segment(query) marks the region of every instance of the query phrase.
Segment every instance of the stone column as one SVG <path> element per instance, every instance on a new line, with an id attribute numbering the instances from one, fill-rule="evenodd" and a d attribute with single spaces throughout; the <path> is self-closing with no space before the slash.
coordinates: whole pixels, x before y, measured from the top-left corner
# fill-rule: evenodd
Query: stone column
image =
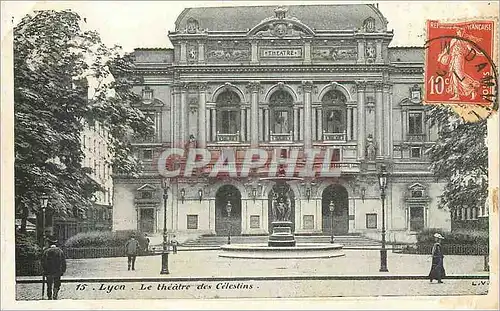
<path id="1" fill-rule="evenodd" d="M 365 61 L 365 43 L 364 39 L 358 39 L 358 56 L 357 63 L 364 63 Z"/>
<path id="2" fill-rule="evenodd" d="M 375 102 L 375 115 L 376 119 L 375 126 L 376 133 L 375 134 L 376 146 L 377 146 L 376 150 L 376 154 L 377 158 L 383 157 L 384 153 L 384 126 L 385 128 L 384 121 L 384 116 L 386 113 L 383 108 L 384 108 L 383 97 L 382 95 L 383 85 L 382 83 L 376 83 L 375 86 L 376 97 Z"/>
<path id="3" fill-rule="evenodd" d="M 269 112 L 269 108 L 267 107 L 263 109 L 264 119 L 264 141 L 268 141 L 270 140 L 269 136 L 270 132 L 270 127 Z"/>
<path id="4" fill-rule="evenodd" d="M 251 116 L 250 127 L 250 133 L 251 133 L 250 137 L 251 147 L 257 147 L 259 143 L 259 133 L 261 133 L 260 127 L 262 126 L 262 122 L 259 122 L 259 115 L 259 97 L 260 83 L 256 81 L 253 81 L 249 83 L 248 87 L 251 93 L 251 103 L 250 112 Z M 253 47 L 254 42 L 251 46 Z"/>
<path id="5" fill-rule="evenodd" d="M 207 84 L 203 83 L 199 85 L 199 91 L 198 114 L 199 112 L 198 119 L 198 133 L 197 138 L 198 144 L 198 148 L 205 148 L 207 139 L 206 140 L 207 135 L 206 128 L 206 94 Z"/>
<path id="6" fill-rule="evenodd" d="M 312 81 L 302 81 L 302 88 L 304 96 L 304 149 L 311 149 L 312 145 L 312 128 L 311 123 L 312 117 L 311 94 L 313 86 Z"/>
<path id="7" fill-rule="evenodd" d="M 346 140 L 348 141 L 352 139 L 351 126 L 352 112 L 352 108 L 350 107 L 348 107 L 346 111 L 347 113 L 347 120 L 346 124 L 347 128 L 346 131 L 347 135 Z"/>
<path id="8" fill-rule="evenodd" d="M 312 137 L 311 139 L 313 142 L 317 140 L 317 134 L 316 136 L 317 130 L 317 111 L 316 107 L 313 107 L 312 110 L 312 117 L 311 121 L 312 125 Z"/>
<path id="9" fill-rule="evenodd" d="M 352 109 L 353 121 L 353 125 L 352 140 L 357 140 L 358 134 L 357 136 L 358 122 L 357 107 L 353 107 Z"/>
<path id="10" fill-rule="evenodd" d="M 392 107 L 390 97 L 390 85 L 385 84 L 383 89 L 384 101 L 384 115 L 386 119 L 384 122 L 384 131 L 385 139 L 384 137 L 385 148 L 384 157 L 388 158 L 392 158 L 393 148 L 393 130 L 392 132 L 393 114 Z"/>
<path id="11" fill-rule="evenodd" d="M 304 64 L 311 64 L 311 41 L 309 40 L 305 40 L 304 43 Z"/>
<path id="12" fill-rule="evenodd" d="M 293 139 L 294 141 L 298 141 L 299 139 L 298 135 L 299 131 L 299 108 L 296 106 L 294 106 L 293 111 L 294 124 L 293 133 Z"/>
<path id="13" fill-rule="evenodd" d="M 299 140 L 304 140 L 304 109 L 302 106 L 299 110 L 300 121 L 299 128 Z"/>
<path id="14" fill-rule="evenodd" d="M 360 81 L 357 85 L 357 94 L 358 104 L 357 108 L 358 116 L 358 130 L 357 139 L 358 155 L 358 159 L 365 159 L 365 93 L 366 83 Z"/>
<path id="15" fill-rule="evenodd" d="M 251 64 L 255 64 L 258 63 L 258 41 L 256 40 L 251 40 Z"/>
<path id="16" fill-rule="evenodd" d="M 251 112 L 250 108 L 246 108 L 246 130 L 247 136 L 245 141 L 249 141 L 250 139 L 252 129 Z"/>
<path id="17" fill-rule="evenodd" d="M 206 118 L 205 125 L 205 137 L 207 141 L 212 141 L 211 128 L 211 119 L 210 114 L 211 108 L 206 105 L 205 114 L 205 120 Z"/>
<path id="18" fill-rule="evenodd" d="M 187 86 L 183 85 L 180 90 L 181 94 L 180 103 L 180 119 L 179 117 L 180 125 L 180 141 L 182 147 L 187 140 L 188 136 L 187 130 L 188 132 L 188 114 L 187 91 Z"/>
<path id="19" fill-rule="evenodd" d="M 186 63 L 187 61 L 187 42 L 185 41 L 181 41 L 180 46 L 180 63 Z"/>
<path id="20" fill-rule="evenodd" d="M 212 140 L 213 142 L 217 142 L 217 124 L 216 126 L 217 120 L 216 113 L 216 109 L 215 107 L 211 109 L 211 114 L 212 120 L 211 124 L 212 136 Z"/>
<path id="21" fill-rule="evenodd" d="M 205 42 L 200 40 L 199 42 L 198 40 L 198 61 L 200 64 L 204 64 L 205 62 Z"/>
<path id="22" fill-rule="evenodd" d="M 254 125 L 258 127 L 258 133 L 257 144 L 258 146 L 258 141 L 260 140 L 264 141 L 264 129 L 263 114 L 263 110 L 262 108 L 258 108 L 258 118 L 256 123 L 253 123 Z"/>
<path id="23" fill-rule="evenodd" d="M 382 40 L 377 40 L 376 43 L 376 58 L 375 62 L 378 63 L 383 63 L 382 50 Z"/>
<path id="24" fill-rule="evenodd" d="M 323 141 L 323 127 L 322 120 L 323 122 L 322 115 L 322 108 L 320 105 L 317 109 L 317 131 L 318 135 L 317 140 L 322 141 Z"/>
<path id="25" fill-rule="evenodd" d="M 245 141 L 246 132 L 245 125 L 245 118 L 246 120 L 245 114 L 245 110 L 247 110 L 243 107 L 241 107 L 240 110 L 240 134 L 239 141 Z"/>

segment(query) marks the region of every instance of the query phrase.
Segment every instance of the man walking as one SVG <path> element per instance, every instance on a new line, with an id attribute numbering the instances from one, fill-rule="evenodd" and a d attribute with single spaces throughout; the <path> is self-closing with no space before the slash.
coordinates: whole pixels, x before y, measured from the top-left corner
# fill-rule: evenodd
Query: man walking
<path id="1" fill-rule="evenodd" d="M 140 248 L 139 242 L 135 239 L 135 235 L 133 233 L 128 241 L 127 241 L 125 246 L 126 252 L 128 259 L 128 270 L 133 269 L 131 270 L 135 270 L 135 263 L 136 257 Z"/>
<path id="2" fill-rule="evenodd" d="M 64 253 L 57 245 L 57 240 L 53 238 L 48 238 L 49 247 L 44 250 L 42 254 L 42 264 L 44 276 L 46 276 L 47 282 L 47 295 L 49 300 L 57 300 L 61 284 L 61 276 L 65 273 L 66 269 L 66 262 Z"/>
<path id="3" fill-rule="evenodd" d="M 430 282 L 432 282 L 435 278 L 439 283 L 443 283 L 441 278 L 445 276 L 445 271 L 443 261 L 444 256 L 443 255 L 440 242 L 445 238 L 440 234 L 435 232 L 434 236 L 435 240 L 435 244 L 433 245 L 432 252 L 432 262 L 431 269 L 429 274 Z"/>

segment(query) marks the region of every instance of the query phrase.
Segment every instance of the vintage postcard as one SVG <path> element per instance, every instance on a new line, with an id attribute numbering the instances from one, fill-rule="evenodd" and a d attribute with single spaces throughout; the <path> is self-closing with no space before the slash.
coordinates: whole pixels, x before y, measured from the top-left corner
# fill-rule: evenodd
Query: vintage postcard
<path id="1" fill-rule="evenodd" d="M 235 1 L 221 2 L 2 2 L 2 309 L 80 308 L 171 309 L 377 308 L 498 309 L 498 1 L 448 2 Z"/>

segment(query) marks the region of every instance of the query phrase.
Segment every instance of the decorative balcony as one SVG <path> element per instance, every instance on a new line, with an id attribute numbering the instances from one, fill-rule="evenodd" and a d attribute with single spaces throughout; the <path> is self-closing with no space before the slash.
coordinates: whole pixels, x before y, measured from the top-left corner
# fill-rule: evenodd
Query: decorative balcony
<path id="1" fill-rule="evenodd" d="M 227 142 L 236 143 L 240 142 L 240 132 L 238 131 L 235 133 L 220 133 L 218 130 L 217 132 L 217 142 Z"/>
<path id="2" fill-rule="evenodd" d="M 131 143 L 136 144 L 144 144 L 159 143 L 160 141 L 156 135 L 157 134 L 153 134 L 153 135 L 144 136 L 138 135 L 133 135 L 131 138 Z"/>
<path id="3" fill-rule="evenodd" d="M 406 136 L 407 142 L 425 142 L 426 140 L 426 135 L 422 133 L 422 134 L 413 134 L 408 133 Z"/>
<path id="4" fill-rule="evenodd" d="M 292 142 L 293 140 L 293 135 L 291 130 L 289 133 L 273 133 L 271 130 L 270 135 L 270 142 Z"/>
<path id="5" fill-rule="evenodd" d="M 346 141 L 346 132 L 338 133 L 328 133 L 324 131 L 323 132 L 323 141 Z"/>

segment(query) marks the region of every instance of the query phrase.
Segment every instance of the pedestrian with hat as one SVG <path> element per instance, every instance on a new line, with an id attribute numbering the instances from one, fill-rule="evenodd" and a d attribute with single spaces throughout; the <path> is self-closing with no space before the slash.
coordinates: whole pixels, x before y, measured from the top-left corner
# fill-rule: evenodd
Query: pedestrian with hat
<path id="1" fill-rule="evenodd" d="M 440 234 L 436 233 L 434 234 L 435 242 L 432 249 L 432 262 L 431 269 L 429 274 L 430 282 L 432 282 L 435 278 L 439 283 L 443 283 L 441 278 L 445 277 L 445 271 L 443 262 L 443 258 L 444 258 L 440 242 L 445 238 Z"/>
<path id="2" fill-rule="evenodd" d="M 135 234 L 132 234 L 130 238 L 126 243 L 125 246 L 126 254 L 128 258 L 128 270 L 135 270 L 135 264 L 136 258 L 140 249 L 140 245 L 137 239 L 135 239 Z"/>
<path id="3" fill-rule="evenodd" d="M 57 300 L 59 291 L 61 286 L 61 277 L 66 271 L 66 261 L 64 253 L 57 245 L 57 239 L 50 237 L 47 239 L 49 247 L 43 250 L 42 257 L 42 261 L 43 273 L 46 278 L 47 284 L 47 296 L 49 300 Z"/>

